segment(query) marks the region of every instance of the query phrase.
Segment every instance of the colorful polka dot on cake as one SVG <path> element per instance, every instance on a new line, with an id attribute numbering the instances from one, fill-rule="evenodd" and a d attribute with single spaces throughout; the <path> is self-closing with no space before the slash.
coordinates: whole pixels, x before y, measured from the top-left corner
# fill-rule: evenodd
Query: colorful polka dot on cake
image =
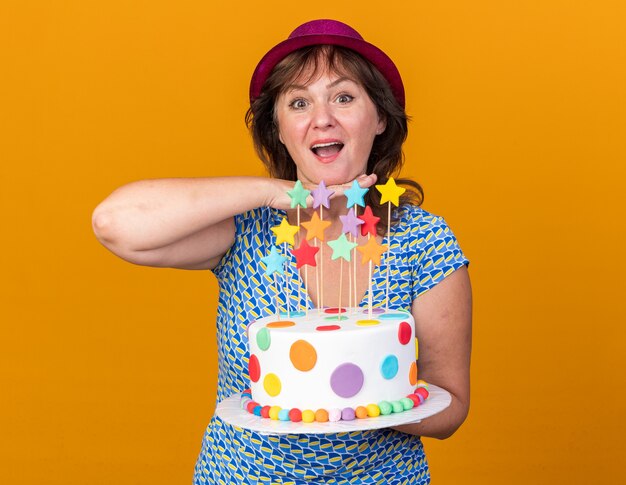
<path id="1" fill-rule="evenodd" d="M 253 382 L 258 382 L 261 373 L 258 358 L 253 353 L 250 357 L 248 367 L 250 380 Z"/>
<path id="2" fill-rule="evenodd" d="M 380 312 L 381 314 L 378 318 L 385 320 L 389 320 L 404 319 L 409 315 L 405 313 L 393 312 L 387 313 L 382 308 Z M 376 310 L 378 309 L 373 309 Z"/>
<path id="3" fill-rule="evenodd" d="M 265 328 L 261 328 L 257 334 L 256 339 L 258 347 L 262 350 L 268 350 L 270 346 L 271 341 L 269 329 Z"/>
<path id="4" fill-rule="evenodd" d="M 291 321 L 275 321 L 273 322 L 267 323 L 266 326 L 268 328 L 286 328 L 290 327 L 295 326 L 295 322 Z"/>
<path id="5" fill-rule="evenodd" d="M 407 322 L 400 322 L 398 329 L 398 339 L 401 344 L 404 345 L 408 344 L 410 342 L 412 335 L 412 329 L 411 325 Z"/>
<path id="6" fill-rule="evenodd" d="M 381 364 L 380 371 L 381 369 L 381 375 L 386 379 L 391 379 L 397 375 L 398 370 L 399 366 L 398 359 L 395 355 L 387 355 Z"/>
<path id="7" fill-rule="evenodd" d="M 275 374 L 271 373 L 265 376 L 263 383 L 264 388 L 268 395 L 275 397 L 280 394 L 281 388 L 281 382 L 279 378 Z"/>
<path id="8" fill-rule="evenodd" d="M 341 397 L 348 398 L 357 394 L 362 388 L 364 380 L 364 376 L 362 370 L 357 365 L 350 363 L 345 363 L 338 366 L 331 375 L 330 380 L 331 387 L 334 393 Z"/>
<path id="9" fill-rule="evenodd" d="M 332 314 L 344 313 L 347 311 L 346 308 L 340 308 L 334 307 L 332 308 L 326 308 L 323 313 Z"/>
<path id="10" fill-rule="evenodd" d="M 317 361 L 317 354 L 315 348 L 308 342 L 304 340 L 298 340 L 291 345 L 289 356 L 292 363 L 296 369 L 306 372 L 314 368 Z"/>
<path id="11" fill-rule="evenodd" d="M 417 379 L 418 373 L 417 366 L 416 362 L 412 362 L 410 366 L 409 373 L 409 383 L 413 386 L 417 385 L 418 380 Z"/>
<path id="12" fill-rule="evenodd" d="M 355 323 L 359 326 L 370 326 L 379 325 L 380 323 L 380 321 L 371 319 L 362 319 L 364 320 L 359 320 Z"/>

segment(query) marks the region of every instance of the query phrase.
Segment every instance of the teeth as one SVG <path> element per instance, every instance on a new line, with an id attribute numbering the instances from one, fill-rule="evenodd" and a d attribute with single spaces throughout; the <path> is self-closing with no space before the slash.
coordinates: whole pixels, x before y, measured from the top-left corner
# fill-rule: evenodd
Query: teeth
<path id="1" fill-rule="evenodd" d="M 339 142 L 332 142 L 328 143 L 324 143 L 316 144 L 311 147 L 311 149 L 313 149 L 331 146 L 336 145 L 343 145 Z"/>

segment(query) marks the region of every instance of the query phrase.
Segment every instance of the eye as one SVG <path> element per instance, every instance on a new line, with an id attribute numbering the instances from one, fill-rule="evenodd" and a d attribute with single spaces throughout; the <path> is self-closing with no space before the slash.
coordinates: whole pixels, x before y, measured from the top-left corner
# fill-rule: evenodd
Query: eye
<path id="1" fill-rule="evenodd" d="M 350 102 L 354 99 L 354 97 L 348 94 L 342 94 L 337 97 L 337 102 L 341 104 L 346 104 Z"/>
<path id="2" fill-rule="evenodd" d="M 290 108 L 298 110 L 306 108 L 307 104 L 306 100 L 302 99 L 301 97 L 290 102 L 289 105 Z"/>

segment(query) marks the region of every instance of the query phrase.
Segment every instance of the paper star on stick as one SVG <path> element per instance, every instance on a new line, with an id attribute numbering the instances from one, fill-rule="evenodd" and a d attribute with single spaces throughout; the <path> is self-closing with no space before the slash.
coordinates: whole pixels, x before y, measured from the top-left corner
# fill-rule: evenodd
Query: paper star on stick
<path id="1" fill-rule="evenodd" d="M 272 227 L 271 229 L 275 234 L 277 239 L 276 244 L 280 244 L 286 242 L 291 245 L 295 244 L 294 236 L 299 231 L 299 227 L 291 225 L 288 223 L 286 218 L 283 218 L 280 225 Z"/>
<path id="2" fill-rule="evenodd" d="M 278 253 L 276 246 L 272 246 L 271 250 L 269 255 L 260 259 L 266 265 L 265 274 L 267 275 L 271 275 L 274 273 L 284 274 L 284 270 L 283 266 L 286 258 Z"/>
<path id="3" fill-rule="evenodd" d="M 358 216 L 364 223 L 361 227 L 361 234 L 364 236 L 368 234 L 375 236 L 377 235 L 376 227 L 381 218 L 374 216 L 370 206 L 367 206 L 363 214 Z"/>
<path id="4" fill-rule="evenodd" d="M 368 191 L 368 188 L 361 188 L 356 180 L 354 180 L 350 189 L 347 189 L 344 193 L 347 198 L 347 208 L 350 208 L 356 205 L 363 207 L 365 207 L 364 196 Z"/>
<path id="5" fill-rule="evenodd" d="M 296 258 L 296 265 L 297 269 L 298 269 L 305 265 L 316 266 L 316 262 L 315 257 L 320 248 L 314 246 L 310 246 L 306 240 L 303 240 L 299 248 L 291 250 Z"/>
<path id="6" fill-rule="evenodd" d="M 331 221 L 322 221 L 316 211 L 313 215 L 309 222 L 302 222 L 302 226 L 303 226 L 307 229 L 307 233 L 306 240 L 310 240 L 317 237 L 321 242 L 325 240 L 324 232 L 327 227 L 331 225 Z"/>
<path id="7" fill-rule="evenodd" d="M 312 192 L 304 188 L 302 184 L 298 179 L 295 184 L 294 188 L 286 193 L 291 197 L 291 207 L 292 209 L 299 205 L 303 208 L 307 208 L 306 201 L 307 198 Z"/>
<path id="8" fill-rule="evenodd" d="M 331 259 L 335 260 L 341 257 L 342 258 L 349 262 L 351 261 L 351 250 L 357 246 L 357 243 L 349 242 L 343 232 L 338 239 L 328 242 L 328 245 L 333 249 L 333 253 Z"/>
<path id="9" fill-rule="evenodd" d="M 390 202 L 397 207 L 399 204 L 399 198 L 407 189 L 400 187 L 396 185 L 394 178 L 390 177 L 387 182 L 383 185 L 376 185 L 377 190 L 381 193 L 381 198 L 380 203 L 381 205 L 386 202 Z"/>
<path id="10" fill-rule="evenodd" d="M 353 208 L 351 208 L 346 215 L 340 215 L 339 217 L 342 223 L 342 233 L 350 233 L 352 236 L 357 237 L 359 232 L 358 230 L 358 226 L 362 225 L 364 222 L 356 216 Z"/>
<path id="11" fill-rule="evenodd" d="M 330 208 L 330 204 L 329 200 L 330 196 L 335 192 L 327 189 L 324 181 L 322 180 L 319 184 L 317 188 L 312 191 L 311 194 L 313 197 L 313 208 L 315 209 L 322 205 L 327 208 Z"/>
<path id="12" fill-rule="evenodd" d="M 362 264 L 372 261 L 376 265 L 380 265 L 381 261 L 381 255 L 388 250 L 388 245 L 382 245 L 377 242 L 375 237 L 371 237 L 365 245 L 357 247 L 357 249 L 362 255 Z"/>

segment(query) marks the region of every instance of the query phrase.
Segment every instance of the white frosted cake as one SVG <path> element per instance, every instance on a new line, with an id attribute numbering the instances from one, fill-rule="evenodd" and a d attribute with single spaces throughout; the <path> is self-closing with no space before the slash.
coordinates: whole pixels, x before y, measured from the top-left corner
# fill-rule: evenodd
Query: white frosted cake
<path id="1" fill-rule="evenodd" d="M 417 380 L 417 343 L 412 316 L 408 312 L 374 309 L 371 316 L 367 309 L 342 309 L 341 313 L 336 309 L 310 310 L 307 315 L 298 314 L 266 317 L 250 324 L 248 331 L 250 355 L 249 368 L 251 388 L 242 394 L 242 407 L 254 414 L 275 419 L 298 421 L 353 419 L 408 410 L 424 401 L 428 396 L 427 385 Z"/>

